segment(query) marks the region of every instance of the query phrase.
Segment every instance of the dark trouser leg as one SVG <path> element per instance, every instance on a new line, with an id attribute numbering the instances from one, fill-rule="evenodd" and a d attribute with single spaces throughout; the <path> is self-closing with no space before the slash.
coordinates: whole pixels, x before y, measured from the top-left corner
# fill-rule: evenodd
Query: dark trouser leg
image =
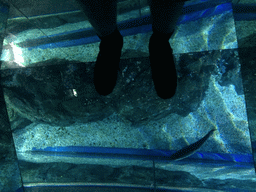
<path id="1" fill-rule="evenodd" d="M 163 33 L 168 34 L 173 32 L 176 26 L 176 24 L 182 12 L 183 7 L 185 2 L 184 2 L 177 0 L 148 0 L 150 7 L 151 14 L 153 21 L 152 25 L 153 31 L 157 31 Z"/>
<path id="2" fill-rule="evenodd" d="M 111 34 L 117 27 L 117 0 L 77 0 L 77 1 L 81 7 L 85 14 L 87 16 L 90 23 L 93 27 L 98 35 L 98 36 L 102 37 Z"/>
<path id="3" fill-rule="evenodd" d="M 117 0 L 77 0 L 81 6 L 84 12 L 88 16 L 89 21 L 94 28 L 97 34 L 101 40 L 100 46 L 100 50 L 98 55 L 94 70 L 94 82 L 95 88 L 99 94 L 104 95 L 110 94 L 113 90 L 116 84 L 117 76 L 119 68 L 119 65 L 123 43 L 123 38 L 119 32 L 117 28 L 117 14 L 116 10 L 117 4 Z"/>
<path id="4" fill-rule="evenodd" d="M 150 62 L 151 64 L 152 76 L 157 94 L 162 98 L 165 99 L 171 98 L 175 94 L 177 85 L 177 75 L 174 60 L 172 53 L 172 48 L 170 47 L 169 40 L 173 33 L 178 19 L 181 14 L 184 2 L 177 2 L 169 0 L 148 0 L 150 6 L 151 14 L 153 21 L 152 25 L 153 33 L 150 39 L 149 46 Z"/>

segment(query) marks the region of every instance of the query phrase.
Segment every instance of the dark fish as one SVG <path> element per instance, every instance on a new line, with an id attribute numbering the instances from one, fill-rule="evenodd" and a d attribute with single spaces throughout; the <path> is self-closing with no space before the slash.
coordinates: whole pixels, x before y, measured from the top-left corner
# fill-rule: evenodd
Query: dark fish
<path id="1" fill-rule="evenodd" d="M 216 129 L 212 129 L 210 132 L 201 139 L 194 143 L 190 145 L 185 147 L 173 154 L 169 157 L 169 160 L 179 160 L 187 157 L 195 153 L 205 142 L 213 133 Z"/>

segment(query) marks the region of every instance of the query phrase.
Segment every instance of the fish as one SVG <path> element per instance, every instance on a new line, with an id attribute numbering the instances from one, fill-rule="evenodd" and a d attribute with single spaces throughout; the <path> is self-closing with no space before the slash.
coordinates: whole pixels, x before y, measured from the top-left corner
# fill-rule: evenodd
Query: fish
<path id="1" fill-rule="evenodd" d="M 212 130 L 207 133 L 209 134 L 207 134 L 202 138 L 196 142 L 179 150 L 170 156 L 168 159 L 169 160 L 175 161 L 183 159 L 188 157 L 195 153 L 206 141 L 213 133 L 216 129 L 212 129 Z"/>

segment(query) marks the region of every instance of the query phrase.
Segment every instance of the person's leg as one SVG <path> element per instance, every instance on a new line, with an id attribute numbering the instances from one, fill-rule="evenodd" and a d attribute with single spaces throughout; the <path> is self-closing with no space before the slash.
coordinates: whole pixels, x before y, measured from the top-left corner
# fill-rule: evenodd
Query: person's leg
<path id="1" fill-rule="evenodd" d="M 85 14 L 87 16 L 90 23 L 92 25 L 96 32 L 98 36 L 103 37 L 112 33 L 117 27 L 117 0 L 77 0 L 77 1 L 81 7 Z"/>
<path id="2" fill-rule="evenodd" d="M 153 21 L 152 25 L 153 31 L 157 31 L 166 34 L 172 33 L 174 30 L 176 26 L 176 24 L 182 12 L 183 7 L 186 0 L 182 1 L 183 0 L 148 0 L 150 7 L 151 14 Z"/>
<path id="3" fill-rule="evenodd" d="M 123 38 L 117 28 L 117 14 L 116 10 L 117 4 L 117 0 L 77 0 L 81 6 L 89 21 L 95 30 L 97 34 L 101 40 L 100 46 L 100 50 L 98 55 L 94 70 L 94 82 L 95 88 L 99 94 L 103 95 L 107 95 L 111 93 L 114 88 L 116 83 L 120 60 L 123 43 Z"/>
<path id="4" fill-rule="evenodd" d="M 150 6 L 151 14 L 153 20 L 152 27 L 153 33 L 150 39 L 149 46 L 150 62 L 151 64 L 152 76 L 157 94 L 162 98 L 165 99 L 171 98 L 175 94 L 177 85 L 177 75 L 174 60 L 172 53 L 172 48 L 170 47 L 169 40 L 174 32 L 175 27 L 178 19 L 181 14 L 184 3 L 180 1 L 162 0 L 147 0 Z"/>

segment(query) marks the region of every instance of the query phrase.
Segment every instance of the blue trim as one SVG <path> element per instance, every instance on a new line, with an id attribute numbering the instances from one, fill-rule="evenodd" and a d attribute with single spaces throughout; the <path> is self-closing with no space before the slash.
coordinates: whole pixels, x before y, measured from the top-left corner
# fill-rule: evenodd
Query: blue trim
<path id="1" fill-rule="evenodd" d="M 51 191 L 54 189 L 58 191 L 65 189 L 65 191 L 74 191 L 74 188 L 78 188 L 80 192 L 82 188 L 83 189 L 87 192 L 90 191 L 102 191 L 99 189 L 104 188 L 109 188 L 109 191 L 116 191 L 115 189 L 126 189 L 125 192 L 128 189 L 132 191 L 134 189 L 142 189 L 144 192 L 145 188 L 147 191 L 152 191 L 152 187 L 142 186 L 127 186 L 127 184 L 123 184 L 126 186 L 122 186 L 122 183 L 118 184 L 120 185 L 114 185 L 116 184 L 108 183 L 111 185 L 108 185 L 101 183 L 101 185 L 89 184 L 80 185 L 76 185 L 72 184 L 72 186 L 68 184 L 62 184 L 55 186 L 57 185 L 50 185 L 46 183 L 45 184 L 40 184 L 40 186 L 25 186 L 24 188 L 29 191 Z M 90 189 L 91 187 L 95 188 L 94 190 Z M 166 191 L 173 191 L 173 190 L 166 189 L 168 190 Z M 174 191 L 176 192 L 178 191 L 176 190 Z M 105 191 L 104 189 L 103 191 Z M 119 191 L 121 190 L 117 190 Z M 59 188 L 61 189 L 58 189 Z M 96 190 L 97 189 L 99 190 Z"/>
<path id="2" fill-rule="evenodd" d="M 31 152 L 35 154 L 39 153 L 43 153 L 44 155 L 53 156 L 77 157 L 89 157 L 106 158 L 129 159 L 143 159 L 152 160 L 152 159 L 168 161 L 168 157 L 170 157 L 175 151 L 156 150 L 140 149 L 116 148 L 93 147 L 73 146 L 69 146 L 65 147 L 49 147 L 42 149 L 33 148 Z M 199 159 L 204 160 L 211 160 L 225 162 L 245 163 L 252 164 L 253 162 L 253 156 L 250 154 L 229 154 L 207 153 L 197 152 L 186 159 L 195 160 Z"/>
<path id="3" fill-rule="evenodd" d="M 6 14 L 8 14 L 9 10 L 9 9 L 8 5 L 5 5 L 1 4 L 0 7 L 0 12 Z"/>
<path id="4" fill-rule="evenodd" d="M 130 20 L 121 22 L 118 25 L 119 30 L 120 28 L 120 33 L 124 36 L 134 35 L 140 33 L 146 33 L 151 31 L 152 30 L 151 21 L 150 15 L 147 15 L 140 18 Z M 190 9 L 185 10 L 184 8 L 183 13 L 188 14 L 183 16 L 178 20 L 178 24 L 181 24 L 207 17 L 209 17 L 215 15 L 220 14 L 226 11 L 232 11 L 232 7 L 231 3 L 224 3 L 226 4 L 217 5 L 217 7 L 214 7 L 202 10 L 196 12 L 193 9 L 193 13 Z M 95 34 L 92 36 L 78 39 L 63 41 L 54 43 L 48 43 L 41 45 L 27 48 L 30 50 L 37 48 L 45 49 L 50 48 L 66 47 L 83 45 L 84 44 L 99 42 L 101 40 L 97 37 L 94 36 L 96 36 L 95 32 L 91 32 L 91 34 Z M 83 31 L 91 31 L 87 29 L 83 29 L 85 30 L 78 30 L 70 31 L 65 33 L 61 33 L 53 35 L 47 37 L 44 36 L 34 40 L 34 41 L 41 40 L 41 42 L 44 38 L 48 39 L 46 42 L 49 41 L 49 37 L 52 42 L 54 42 L 54 37 L 59 38 L 60 36 L 71 35 L 73 39 L 74 38 L 77 38 L 75 33 L 79 33 Z M 204 7 L 198 5 L 197 10 L 202 8 Z M 23 47 L 22 44 L 21 47 Z"/>
<path id="5" fill-rule="evenodd" d="M 234 17 L 235 21 L 249 21 L 256 20 L 256 4 L 239 5 L 239 4 L 237 5 L 233 5 L 233 7 Z"/>
<path id="6" fill-rule="evenodd" d="M 108 188 L 110 189 L 106 191 L 122 191 L 122 190 L 127 191 L 131 191 L 135 190 L 136 192 L 139 191 L 154 191 L 153 187 L 141 186 L 127 186 L 127 184 L 123 184 L 126 186 L 121 186 L 122 184 L 121 182 L 120 185 L 114 185 L 116 184 L 108 185 L 104 184 L 100 185 L 91 184 L 87 185 L 74 185 L 72 182 L 72 186 L 68 184 L 62 184 L 57 186 L 55 185 L 50 185 L 46 183 L 44 184 L 39 185 L 41 186 L 32 186 L 24 187 L 27 191 L 31 192 L 36 191 L 46 191 L 44 192 L 52 191 L 54 188 L 54 191 L 58 191 L 62 190 L 67 191 L 75 191 L 75 190 L 79 191 L 84 190 L 85 192 L 94 191 L 105 191 L 100 189 L 104 188 L 104 189 Z M 176 189 L 172 189 L 168 188 L 171 186 L 160 186 L 159 188 L 158 186 L 156 191 L 167 192 L 174 192 L 195 191 L 197 190 L 202 192 L 203 188 L 198 187 L 179 188 L 178 190 L 178 186 L 174 187 Z M 232 192 L 239 191 L 252 191 L 250 190 L 246 190 L 245 187 L 241 188 L 231 188 L 225 187 L 221 188 L 221 186 L 218 191 L 228 191 Z M 204 191 L 208 191 L 208 188 L 204 188 Z"/>
<path id="7" fill-rule="evenodd" d="M 248 13 L 245 13 L 241 14 L 234 14 L 234 17 L 235 21 L 255 21 L 256 19 L 256 14 Z"/>
<path id="8" fill-rule="evenodd" d="M 184 9 L 182 14 L 184 15 L 179 19 L 177 23 L 179 24 L 183 24 L 189 22 L 198 20 L 203 18 L 210 17 L 216 15 L 222 14 L 224 12 L 232 12 L 232 4 L 230 3 L 224 3 L 226 4 L 215 5 L 215 7 L 211 7 L 211 8 L 204 7 L 204 8 L 199 6 L 197 9 L 198 11 L 193 10 L 193 12 L 191 11 L 192 12 L 188 14 L 189 10 Z"/>
<path id="9" fill-rule="evenodd" d="M 67 41 L 65 41 L 54 43 L 45 44 L 34 47 L 27 48 L 29 49 L 27 50 L 33 50 L 31 49 L 38 48 L 43 49 L 52 48 L 67 47 L 76 46 L 93 43 L 98 42 L 101 40 L 98 38 L 99 37 L 95 35 L 90 37 L 78 39 Z M 140 27 L 127 29 L 125 30 L 121 30 L 120 32 L 124 37 L 127 36 L 136 34 L 141 33 L 146 33 L 152 31 L 152 29 L 151 25 L 146 25 Z"/>
<path id="10" fill-rule="evenodd" d="M 195 6 L 195 10 L 199 8 L 200 7 L 206 7 L 206 8 L 221 4 L 226 3 L 232 3 L 232 0 L 199 0 L 201 1 L 197 0 L 199 1 L 190 2 L 190 1 L 185 4 L 188 4 L 184 7 L 190 7 Z"/>
<path id="11" fill-rule="evenodd" d="M 17 192 L 24 192 L 23 188 L 20 188 L 15 191 Z"/>

